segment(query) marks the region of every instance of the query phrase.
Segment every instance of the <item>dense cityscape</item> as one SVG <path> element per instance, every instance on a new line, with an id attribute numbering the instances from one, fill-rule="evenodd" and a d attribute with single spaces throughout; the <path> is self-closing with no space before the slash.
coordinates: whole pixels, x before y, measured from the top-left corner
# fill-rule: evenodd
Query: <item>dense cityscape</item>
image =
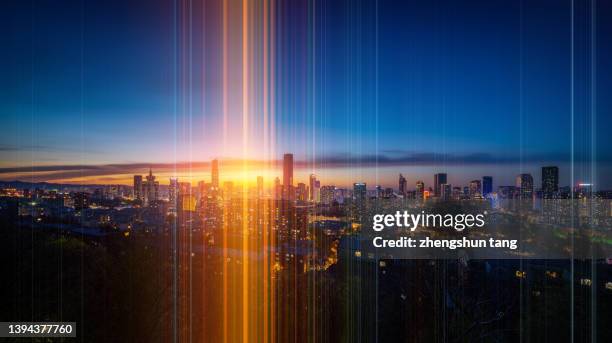
<path id="1" fill-rule="evenodd" d="M 519 174 L 513 186 L 499 186 L 494 192 L 492 176 L 484 176 L 464 186 L 448 184 L 448 174 L 435 173 L 431 186 L 419 180 L 411 190 L 404 175 L 400 174 L 397 189 L 377 186 L 371 188 L 357 181 L 351 190 L 324 184 L 312 174 L 307 183 L 293 181 L 293 154 L 284 154 L 282 178 L 276 177 L 269 188 L 260 175 L 254 188 L 224 180 L 217 160 L 211 161 L 210 182 L 200 181 L 196 186 L 172 177 L 167 186 L 160 184 L 152 169 L 145 175 L 133 175 L 133 185 L 61 185 L 5 181 L 0 191 L 0 206 L 3 220 L 19 231 L 4 230 L 7 242 L 32 237 L 63 237 L 61 242 L 80 241 L 92 251 L 104 247 L 111 254 L 124 258 L 138 252 L 142 254 L 126 265 L 126 272 L 152 288 L 140 291 L 161 301 L 152 324 L 162 338 L 206 335 L 214 340 L 244 334 L 231 319 L 242 315 L 246 307 L 257 310 L 258 315 L 248 319 L 250 327 L 270 327 L 277 339 L 284 341 L 297 332 L 307 337 L 319 336 L 329 340 L 340 335 L 376 337 L 375 311 L 365 310 L 389 296 L 405 301 L 409 293 L 404 287 L 416 287 L 413 292 L 427 292 L 426 288 L 397 281 L 408 269 L 432 283 L 447 274 L 456 287 L 488 287 L 500 282 L 516 287 L 525 283 L 531 291 L 530 302 L 545 296 L 562 299 L 568 292 L 568 278 L 575 280 L 576 287 L 603 293 L 602 302 L 612 297 L 612 275 L 605 259 L 581 262 L 572 268 L 568 261 L 533 260 L 529 262 L 502 260 L 397 260 L 379 258 L 363 247 L 362 233 L 370 232 L 369 221 L 373 212 L 412 208 L 452 212 L 458 206 L 463 209 L 485 209 L 506 236 L 521 231 L 524 243 L 536 241 L 565 250 L 582 239 L 581 232 L 589 232 L 586 242 L 607 242 L 606 228 L 612 227 L 612 210 L 609 191 L 593 192 L 590 184 L 560 187 L 558 166 L 542 166 L 541 188 L 536 188 L 531 174 Z M 516 325 L 517 313 L 512 314 L 511 303 L 525 299 L 496 297 L 492 309 L 507 306 L 509 324 L 487 309 L 481 314 L 503 327 Z M 418 321 L 387 328 L 390 332 L 417 329 L 421 338 L 437 334 Z M 528 231 L 542 226 L 555 235 L 544 239 Z M 415 309 L 448 305 L 417 302 L 408 305 Z M 478 303 L 483 295 L 474 295 L 453 300 Z M 206 327 L 215 317 L 223 318 L 226 325 Z M 322 291 L 334 283 L 343 294 Z M 379 298 L 367 296 L 374 287 L 379 287 Z M 331 319 L 343 312 L 343 325 Z M 347 325 L 355 320 L 364 324 L 358 329 Z M 498 335 L 516 335 L 517 331 L 502 331 Z M 592 279 L 591 268 L 597 268 L 598 278 Z M 117 274 L 119 285 L 128 276 Z M 352 297 L 360 299 L 357 303 L 344 303 Z M 478 324 L 483 332 L 491 329 L 485 325 Z M 153 300 L 143 298 L 143 307 Z M 147 272 L 142 276 L 134 268 Z M 327 312 L 317 312 L 325 306 Z"/>
<path id="2" fill-rule="evenodd" d="M 197 212 L 201 219 L 205 219 L 205 211 L 210 204 L 239 198 L 258 199 L 285 200 L 303 206 L 307 205 L 324 207 L 337 206 L 354 202 L 362 202 L 368 199 L 453 200 L 540 199 L 575 199 L 588 198 L 609 199 L 612 191 L 601 190 L 593 193 L 591 183 L 580 183 L 574 186 L 559 186 L 559 168 L 555 166 L 542 167 L 541 188 L 536 188 L 531 174 L 526 173 L 517 175 L 515 185 L 498 186 L 497 191 L 493 191 L 493 177 L 487 176 L 470 181 L 468 185 L 463 186 L 447 184 L 448 177 L 446 173 L 433 174 L 433 186 L 426 186 L 426 182 L 418 180 L 414 188 L 410 190 L 406 178 L 400 173 L 397 189 L 377 185 L 373 188 L 368 188 L 366 183 L 355 182 L 352 189 L 343 188 L 332 185 L 322 185 L 320 180 L 312 173 L 307 183 L 300 182 L 294 185 L 293 168 L 293 154 L 285 154 L 283 160 L 283 171 L 282 180 L 276 176 L 272 187 L 266 187 L 262 175 L 256 178 L 256 187 L 246 188 L 229 180 L 225 181 L 221 185 L 218 159 L 211 162 L 211 182 L 201 181 L 195 186 L 188 182 L 182 182 L 177 178 L 170 178 L 168 186 L 161 186 L 150 168 L 148 175 L 133 175 L 133 186 L 117 185 L 58 185 L 42 183 L 32 184 L 21 182 L 0 181 L 4 186 L 0 191 L 2 197 L 20 199 L 18 209 L 20 215 L 30 214 L 35 217 L 58 208 L 65 212 L 69 209 L 77 211 L 89 209 L 119 209 L 156 208 L 160 214 L 166 215 L 181 212 Z M 120 221 L 112 221 L 116 224 L 128 224 Z M 26 200 L 46 200 L 36 202 Z"/>

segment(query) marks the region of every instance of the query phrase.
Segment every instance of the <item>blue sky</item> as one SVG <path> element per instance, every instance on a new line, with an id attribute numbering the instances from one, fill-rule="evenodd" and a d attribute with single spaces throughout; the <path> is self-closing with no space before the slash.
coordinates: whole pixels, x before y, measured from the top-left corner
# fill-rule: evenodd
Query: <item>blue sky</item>
<path id="1" fill-rule="evenodd" d="M 395 185 L 396 173 L 414 174 L 414 180 L 437 171 L 453 170 L 459 183 L 486 173 L 507 184 L 521 170 L 536 173 L 540 166 L 552 163 L 562 165 L 562 180 L 569 184 L 569 165 L 573 145 L 576 180 L 588 180 L 610 188 L 611 136 L 607 133 L 612 123 L 610 96 L 606 96 L 612 81 L 610 58 L 612 42 L 611 4 L 599 1 L 594 9 L 589 2 L 577 1 L 572 15 L 570 1 L 406 1 L 318 2 L 291 1 L 278 5 L 275 70 L 276 116 L 273 123 L 279 158 L 285 150 L 296 153 L 296 159 L 313 162 L 306 167 L 338 178 L 338 168 L 350 177 Z M 190 20 L 174 1 L 7 1 L 2 3 L 3 53 L 0 58 L 3 81 L 0 87 L 0 103 L 4 133 L 0 139 L 0 179 L 4 168 L 43 165 L 163 163 L 192 160 L 203 161 L 215 157 L 240 157 L 240 147 L 223 140 L 221 113 L 219 3 L 195 1 Z M 250 158 L 260 158 L 258 117 L 254 115 Z M 240 122 L 230 117 L 230 135 L 239 135 Z M 190 34 L 192 45 L 185 44 L 185 35 Z"/>

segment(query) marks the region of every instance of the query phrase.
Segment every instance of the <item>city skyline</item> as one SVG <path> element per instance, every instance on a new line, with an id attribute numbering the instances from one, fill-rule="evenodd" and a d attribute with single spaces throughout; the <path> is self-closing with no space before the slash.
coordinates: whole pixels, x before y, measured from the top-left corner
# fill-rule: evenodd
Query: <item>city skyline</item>
<path id="1" fill-rule="evenodd" d="M 448 175 L 444 173 L 433 174 L 433 183 L 427 189 L 424 180 L 417 180 L 414 184 L 415 188 L 407 187 L 407 179 L 400 173 L 398 177 L 397 189 L 376 184 L 374 188 L 379 195 L 421 198 L 435 197 L 447 200 L 464 196 L 471 198 L 485 198 L 492 194 L 506 197 L 533 198 L 539 191 L 542 198 L 554 198 L 559 196 L 564 188 L 564 193 L 580 192 L 584 191 L 593 192 L 593 185 L 588 183 L 581 183 L 565 186 L 559 184 L 559 166 L 542 166 L 541 171 L 541 188 L 537 187 L 533 177 L 530 173 L 523 173 L 516 176 L 515 185 L 504 185 L 500 184 L 494 189 L 493 177 L 485 175 L 478 179 L 469 181 L 468 185 L 454 184 L 448 182 Z M 250 182 L 242 183 L 242 192 L 249 192 L 254 189 L 258 198 L 262 198 L 266 194 L 277 199 L 323 202 L 323 198 L 328 197 L 322 193 L 338 190 L 350 191 L 350 187 L 342 188 L 344 185 L 322 184 L 315 174 L 309 174 L 308 185 L 298 181 L 297 186 L 293 185 L 294 173 L 294 165 L 293 154 L 286 152 L 283 156 L 283 182 L 276 176 L 273 183 L 269 182 L 267 188 L 263 176 L 256 176 L 255 189 Z M 189 188 L 189 194 L 196 189 L 198 193 L 207 192 L 219 192 L 229 187 L 230 192 L 234 193 L 234 184 L 233 180 L 227 180 L 220 186 L 220 175 L 218 159 L 213 159 L 210 164 L 210 183 L 199 179 L 197 186 L 190 181 L 180 183 L 178 178 L 170 178 L 168 188 L 168 200 L 172 203 L 179 189 L 184 186 Z M 150 198 L 156 200 L 160 199 L 158 192 L 159 183 L 150 169 L 144 185 L 142 175 L 133 175 L 133 199 L 142 201 L 146 204 Z M 353 192 L 357 192 L 357 187 L 367 190 L 367 182 L 352 182 Z M 508 192 L 512 194 L 503 194 Z"/>
<path id="2" fill-rule="evenodd" d="M 64 183 L 68 184 L 133 185 L 133 178 L 139 172 L 146 174 L 155 168 L 159 185 L 169 185 L 172 178 L 192 183 L 208 180 L 219 187 L 225 182 L 229 181 L 250 186 L 258 184 L 260 176 L 267 187 L 272 186 L 275 178 L 283 178 L 281 183 L 284 187 L 286 178 L 291 179 L 290 184 L 295 187 L 299 183 L 310 185 L 310 176 L 315 175 L 318 180 L 326 180 L 325 185 L 336 185 L 340 187 L 351 187 L 354 182 L 364 182 L 372 187 L 379 186 L 398 188 L 397 177 L 403 178 L 409 189 L 417 182 L 422 181 L 433 189 L 435 195 L 439 196 L 436 186 L 436 175 L 444 175 L 439 184 L 469 185 L 475 176 L 481 178 L 483 191 L 486 183 L 483 178 L 492 178 L 490 189 L 496 191 L 499 186 L 513 186 L 516 182 L 516 177 L 525 174 L 532 175 L 534 188 L 544 188 L 543 171 L 548 168 L 556 168 L 555 180 L 558 187 L 575 186 L 591 182 L 587 180 L 577 180 L 573 183 L 563 182 L 568 178 L 559 176 L 568 174 L 564 167 L 543 165 L 529 170 L 523 169 L 523 173 L 509 174 L 502 178 L 489 175 L 465 174 L 465 167 L 455 166 L 461 170 L 456 174 L 446 172 L 430 173 L 439 169 L 428 167 L 412 167 L 412 169 L 421 169 L 420 173 L 410 173 L 410 167 L 384 167 L 386 177 L 380 183 L 369 177 L 364 178 L 348 179 L 342 174 L 343 168 L 334 168 L 341 173 L 331 176 L 328 170 L 319 173 L 307 168 L 308 163 L 300 160 L 293 162 L 293 154 L 285 153 L 282 159 L 271 161 L 251 161 L 247 163 L 249 169 L 245 173 L 244 162 L 237 160 L 224 161 L 218 158 L 206 162 L 184 163 L 173 165 L 150 163 L 151 164 L 140 163 L 120 174 L 114 174 L 118 178 L 104 178 L 113 175 L 104 171 L 103 166 L 74 166 L 65 171 L 60 171 L 60 175 L 67 174 L 72 176 L 76 174 L 77 181 L 66 181 L 61 178 L 54 182 L 47 174 L 39 178 L 31 175 L 38 173 L 46 174 L 56 166 L 33 168 L 29 171 L 21 168 L 9 168 L 16 178 L 0 178 L 0 181 L 8 182 L 12 181 L 35 182 Z M 219 165 L 224 168 L 226 162 L 230 170 L 219 170 Z M 26 178 L 20 178 L 24 171 L 28 175 Z M 448 167 L 443 170 L 453 170 L 453 167 Z M 117 168 L 117 165 L 112 165 L 108 168 Z M 287 156 L 291 156 L 289 161 L 285 161 Z M 601 187 L 597 190 L 608 190 Z M 104 182 L 94 182 L 100 179 Z M 0 177 L 3 169 L 0 168 Z M 185 171 L 176 173 L 181 169 Z"/>

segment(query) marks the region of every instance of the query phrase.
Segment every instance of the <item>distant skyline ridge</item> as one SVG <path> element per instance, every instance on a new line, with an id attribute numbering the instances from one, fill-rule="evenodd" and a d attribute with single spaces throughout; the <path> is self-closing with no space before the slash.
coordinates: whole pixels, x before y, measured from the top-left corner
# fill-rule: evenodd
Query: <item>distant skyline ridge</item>
<path id="1" fill-rule="evenodd" d="M 115 184 L 132 185 L 134 176 L 150 174 L 152 169 L 160 185 L 169 184 L 172 178 L 195 183 L 206 179 L 218 188 L 225 180 L 250 185 L 260 183 L 271 185 L 275 178 L 283 177 L 283 185 L 293 185 L 300 183 L 311 184 L 310 178 L 313 174 L 326 185 L 349 187 L 356 182 L 364 182 L 373 187 L 377 185 L 398 188 L 398 174 L 403 183 L 413 186 L 417 182 L 423 180 L 434 188 L 434 195 L 442 191 L 438 188 L 441 184 L 458 185 L 468 185 L 474 178 L 483 179 L 483 189 L 489 191 L 500 186 L 510 186 L 515 184 L 517 175 L 528 174 L 535 180 L 534 187 L 546 187 L 543 180 L 551 177 L 542 174 L 555 167 L 554 182 L 561 186 L 577 185 L 583 183 L 593 184 L 596 190 L 608 189 L 609 185 L 595 183 L 591 180 L 581 179 L 569 180 L 571 165 L 567 163 L 561 163 L 557 166 L 552 166 L 548 163 L 542 165 L 535 162 L 521 164 L 517 163 L 487 164 L 472 162 L 444 164 L 440 163 L 408 164 L 404 165 L 384 162 L 376 164 L 355 162 L 343 164 L 329 162 L 322 157 L 317 164 L 304 160 L 294 160 L 293 154 L 285 153 L 282 158 L 269 161 L 255 160 L 226 159 L 218 158 L 208 161 L 167 163 L 136 163 L 97 165 L 79 165 L 0 168 L 0 180 L 9 181 L 16 180 L 30 182 L 46 182 L 72 184 Z M 580 164 L 574 163 L 574 168 L 579 170 Z M 440 174 L 443 179 L 435 180 Z"/>

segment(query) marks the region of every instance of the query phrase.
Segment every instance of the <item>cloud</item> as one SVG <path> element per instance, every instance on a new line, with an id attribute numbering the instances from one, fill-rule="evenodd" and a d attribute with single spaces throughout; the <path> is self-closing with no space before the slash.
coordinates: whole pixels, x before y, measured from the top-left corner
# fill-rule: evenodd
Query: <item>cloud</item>
<path id="1" fill-rule="evenodd" d="M 37 152 L 56 153 L 60 152 L 65 153 L 75 153 L 98 154 L 103 152 L 95 149 L 76 148 L 72 147 L 58 146 L 34 145 L 24 145 L 4 144 L 0 144 L 0 152 Z"/>
<path id="2" fill-rule="evenodd" d="M 333 168 L 361 168 L 407 166 L 458 166 L 481 165 L 500 165 L 524 163 L 561 163 L 569 161 L 570 155 L 561 153 L 520 155 L 504 154 L 496 155 L 488 153 L 471 153 L 465 154 L 425 152 L 410 152 L 397 150 L 392 153 L 388 151 L 382 154 L 338 154 L 322 156 L 314 159 L 300 160 L 295 161 L 295 169 L 304 168 L 308 169 L 313 167 L 313 162 L 318 169 Z M 92 165 L 53 165 L 8 167 L 0 168 L 0 177 L 4 179 L 11 178 L 21 178 L 35 177 L 39 180 L 73 179 L 94 178 L 98 180 L 113 175 L 145 174 L 150 167 L 156 172 L 178 172 L 193 171 L 206 172 L 210 170 L 210 161 L 196 161 L 194 162 L 162 163 L 123 163 Z M 247 164 L 250 169 L 282 168 L 282 160 L 269 161 L 255 160 L 248 160 Z M 244 165 L 244 160 L 226 158 L 220 160 L 220 168 L 227 170 L 240 170 Z M 587 158 L 574 157 L 576 163 L 591 161 Z"/>

